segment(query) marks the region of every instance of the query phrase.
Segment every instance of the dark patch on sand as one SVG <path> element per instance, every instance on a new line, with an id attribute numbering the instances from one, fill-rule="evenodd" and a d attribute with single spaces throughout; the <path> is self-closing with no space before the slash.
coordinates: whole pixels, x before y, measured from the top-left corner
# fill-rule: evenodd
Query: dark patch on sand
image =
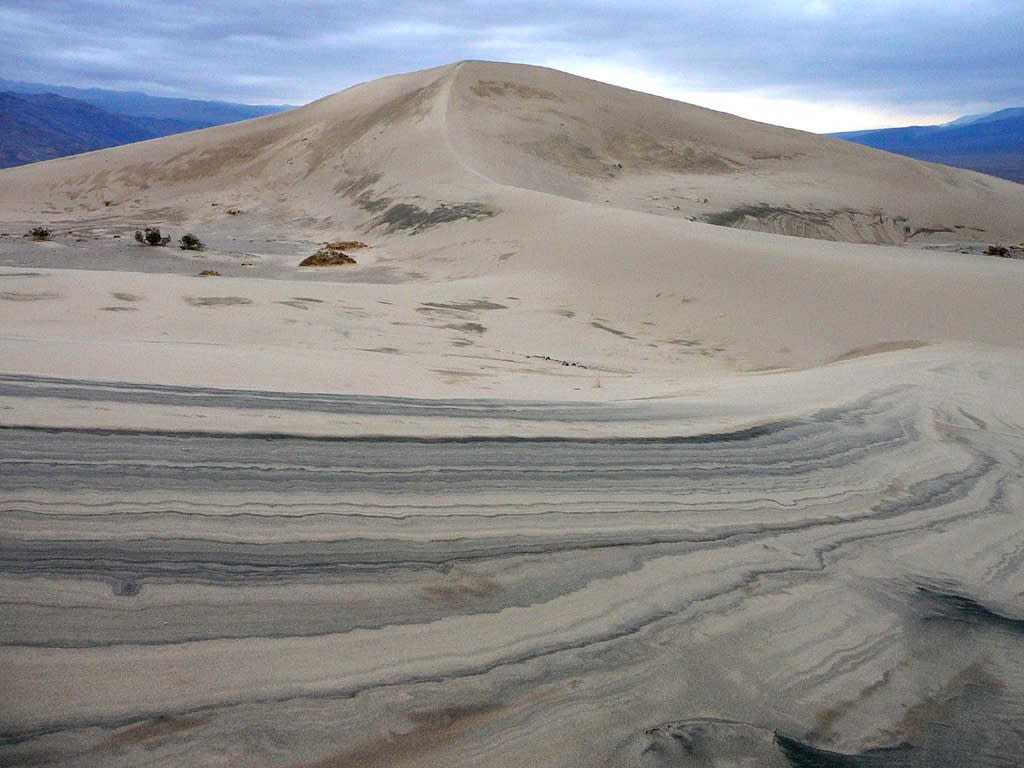
<path id="1" fill-rule="evenodd" d="M 126 312 L 139 311 L 136 307 L 116 305 L 114 306 L 107 306 L 99 308 L 103 311 L 116 312 Z"/>
<path id="2" fill-rule="evenodd" d="M 987 624 L 1001 627 L 1016 632 L 1024 632 L 1024 616 L 1011 616 L 958 591 L 951 585 L 918 584 L 916 588 L 917 596 L 925 601 L 930 606 L 935 608 L 940 617 L 972 624 Z"/>
<path id="3" fill-rule="evenodd" d="M 627 333 L 622 331 L 605 325 L 597 321 L 592 321 L 591 323 L 592 327 L 608 332 L 620 337 L 631 340 L 635 340 L 635 337 L 630 335 Z"/>
<path id="4" fill-rule="evenodd" d="M 553 92 L 523 84 L 506 81 L 480 80 L 470 89 L 474 94 L 483 98 L 494 96 L 504 96 L 510 93 L 522 99 L 538 99 L 559 102 L 565 101 L 561 97 Z"/>
<path id="5" fill-rule="evenodd" d="M 334 185 L 334 189 L 336 193 L 350 198 L 359 208 L 370 213 L 379 213 L 385 210 L 392 202 L 391 198 L 381 196 L 377 197 L 372 187 L 381 180 L 381 173 L 367 173 Z"/>
<path id="6" fill-rule="evenodd" d="M 20 292 L 0 292 L 0 300 L 20 302 L 27 302 L 51 300 L 62 298 L 60 294 L 49 292 L 38 292 L 34 293 Z"/>
<path id="7" fill-rule="evenodd" d="M 193 297 L 185 296 L 184 301 L 192 306 L 199 307 L 222 306 L 231 306 L 248 305 L 254 303 L 250 299 L 242 297 L 233 296 L 219 297 Z"/>
<path id="8" fill-rule="evenodd" d="M 922 234 L 926 235 L 944 233 L 953 233 L 957 230 L 953 228 L 947 227 L 920 227 L 907 232 L 906 235 L 908 240 Z"/>
<path id="9" fill-rule="evenodd" d="M 486 300 L 473 300 L 469 301 L 444 303 L 436 302 L 426 302 L 421 305 L 426 308 L 447 309 L 458 311 L 497 310 L 506 309 L 507 306 Z"/>
<path id="10" fill-rule="evenodd" d="M 385 234 L 411 229 L 411 234 L 417 234 L 440 224 L 463 220 L 480 220 L 497 216 L 498 210 L 479 202 L 466 202 L 464 203 L 442 203 L 430 211 L 410 203 L 400 203 L 393 205 L 380 215 L 370 220 L 365 226 L 367 230 L 379 227 L 384 227 Z"/>
<path id="11" fill-rule="evenodd" d="M 292 299 L 275 302 L 280 304 L 303 310 L 308 310 L 310 304 L 320 304 L 324 303 L 323 300 L 304 297 L 293 297 Z"/>
<path id="12" fill-rule="evenodd" d="M 482 334 L 486 332 L 487 328 L 481 324 L 473 322 L 465 322 L 467 323 L 453 324 L 447 324 L 441 327 L 448 329 L 471 333 Z"/>
<path id="13" fill-rule="evenodd" d="M 763 203 L 755 205 L 743 205 L 723 211 L 708 214 L 701 218 L 703 222 L 718 226 L 736 227 L 749 218 L 755 219 L 763 223 L 775 218 L 782 216 L 798 218 L 820 226 L 831 226 L 838 211 L 830 211 L 802 210 L 786 206 L 773 206 Z"/>
<path id="14" fill-rule="evenodd" d="M 927 342 L 916 340 L 901 340 L 895 341 L 882 342 L 852 349 L 835 358 L 834 362 L 838 362 L 882 353 L 901 350 L 914 349 L 926 346 Z"/>
<path id="15" fill-rule="evenodd" d="M 113 292 L 111 295 L 116 299 L 127 302 L 133 302 L 140 301 L 142 297 L 137 295 L 125 292 Z"/>
<path id="16" fill-rule="evenodd" d="M 744 204 L 729 209 L 706 214 L 698 220 L 714 225 L 741 228 L 807 238 L 850 242 L 905 243 L 919 236 L 929 236 L 960 231 L 960 227 L 952 228 L 944 226 L 912 226 L 907 217 L 889 214 L 879 209 L 874 210 L 797 208 L 785 205 L 772 205 L 763 202 L 756 204 Z"/>
<path id="17" fill-rule="evenodd" d="M 438 374 L 444 379 L 446 383 L 454 384 L 473 379 L 485 375 L 477 371 L 470 371 L 454 369 L 432 369 L 434 373 Z"/>
<path id="18" fill-rule="evenodd" d="M 113 586 L 113 592 L 115 596 L 122 597 L 136 597 L 141 593 L 142 585 L 138 580 L 131 578 L 124 578 L 116 581 Z"/>
<path id="19" fill-rule="evenodd" d="M 700 342 L 694 339 L 678 338 L 665 339 L 663 343 L 690 349 L 702 346 Z"/>
<path id="20" fill-rule="evenodd" d="M 915 758 L 920 757 L 913 748 L 905 744 L 894 747 L 872 749 L 859 754 L 847 754 L 829 751 L 781 734 L 776 734 L 775 739 L 779 749 L 792 768 L 909 768 L 913 765 L 919 765 Z"/>

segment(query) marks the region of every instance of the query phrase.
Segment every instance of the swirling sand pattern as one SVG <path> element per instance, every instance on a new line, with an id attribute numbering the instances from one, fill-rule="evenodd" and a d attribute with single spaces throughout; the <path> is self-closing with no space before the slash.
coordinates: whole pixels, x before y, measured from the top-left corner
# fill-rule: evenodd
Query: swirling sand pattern
<path id="1" fill-rule="evenodd" d="M 587 406 L 343 398 L 105 385 L 5 375 L 0 395 L 223 407 L 410 413 L 422 418 L 491 418 L 496 428 L 486 435 L 362 436 L 13 425 L 0 428 L 1 556 L 0 757 L 5 765 L 454 765 L 705 766 L 727 764 L 797 766 L 1012 765 L 1024 749 L 1024 669 L 1021 508 L 1024 442 L 979 374 L 968 397 L 950 395 L 976 372 L 952 367 L 807 414 L 716 433 L 628 436 L 636 413 L 670 422 L 687 412 L 685 404 Z M 625 425 L 618 437 L 503 436 L 500 424 L 548 418 L 563 425 L 606 420 Z"/>

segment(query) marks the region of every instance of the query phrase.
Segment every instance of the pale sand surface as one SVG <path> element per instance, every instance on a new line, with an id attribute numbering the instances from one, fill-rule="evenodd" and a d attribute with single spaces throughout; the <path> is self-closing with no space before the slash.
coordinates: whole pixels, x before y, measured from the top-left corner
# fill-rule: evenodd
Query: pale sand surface
<path id="1" fill-rule="evenodd" d="M 490 766 L 917 766 L 1012 765 L 1024 751 L 1023 584 L 1024 262 L 977 255 L 980 245 L 1024 241 L 1024 186 L 640 95 L 537 68 L 469 62 L 358 86 L 288 114 L 0 172 L 0 555 L 0 761 L 5 765 Z M 202 254 L 136 245 L 132 232 L 154 224 L 176 237 L 191 230 L 210 246 Z M 363 240 L 354 267 L 298 269 L 322 241 Z M 35 244 L 20 235 L 40 222 L 54 228 L 53 241 Z"/>

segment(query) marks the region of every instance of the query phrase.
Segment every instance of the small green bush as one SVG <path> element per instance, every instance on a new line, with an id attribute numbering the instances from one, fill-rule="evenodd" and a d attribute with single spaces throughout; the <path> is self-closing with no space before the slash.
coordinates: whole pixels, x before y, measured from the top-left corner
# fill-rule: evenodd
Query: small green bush
<path id="1" fill-rule="evenodd" d="M 200 239 L 191 233 L 185 233 L 179 240 L 179 245 L 182 250 L 190 250 L 199 251 L 204 250 L 205 246 Z"/>
<path id="2" fill-rule="evenodd" d="M 171 236 L 163 236 L 158 227 L 152 228 L 147 227 L 143 230 L 136 230 L 135 235 L 136 242 L 151 246 L 166 246 L 171 240 Z"/>
<path id="3" fill-rule="evenodd" d="M 49 240 L 52 234 L 51 230 L 48 228 L 40 226 L 36 226 L 30 230 L 29 235 L 33 240 L 40 241 Z"/>

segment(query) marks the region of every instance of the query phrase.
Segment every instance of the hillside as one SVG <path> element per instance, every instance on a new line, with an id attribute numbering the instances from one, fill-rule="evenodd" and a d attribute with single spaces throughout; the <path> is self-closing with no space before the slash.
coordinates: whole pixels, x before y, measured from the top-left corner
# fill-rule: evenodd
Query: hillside
<path id="1" fill-rule="evenodd" d="M 178 121 L 127 117 L 111 113 L 86 103 L 52 94 L 19 94 L 0 91 L 0 168 L 9 167 L 136 142 L 206 126 Z"/>
<path id="2" fill-rule="evenodd" d="M 1024 183 L 1024 109 L 1006 109 L 983 115 L 969 116 L 945 125 L 921 126 L 837 133 L 835 137 L 914 158 L 977 171 L 1018 182 Z"/>
<path id="3" fill-rule="evenodd" d="M 97 89 L 84 89 L 0 80 L 0 168 L 8 167 L 86 152 L 246 119 L 282 111 L 280 107 L 255 106 L 194 100 L 153 97 L 145 94 Z"/>
<path id="4" fill-rule="evenodd" d="M 0 90 L 24 94 L 43 94 L 50 93 L 86 103 L 115 114 L 159 120 L 176 120 L 208 126 L 240 121 L 275 113 L 291 107 L 275 105 L 255 105 L 198 99 L 154 96 L 136 91 L 125 91 L 97 88 L 81 88 L 41 83 L 7 80 L 0 78 Z"/>

